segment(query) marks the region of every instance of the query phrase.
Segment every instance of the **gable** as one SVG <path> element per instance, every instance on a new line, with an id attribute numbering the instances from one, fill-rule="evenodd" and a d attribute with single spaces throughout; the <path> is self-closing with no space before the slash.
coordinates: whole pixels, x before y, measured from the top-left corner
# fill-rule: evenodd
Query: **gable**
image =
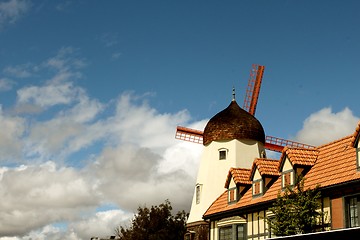
<path id="1" fill-rule="evenodd" d="M 262 178 L 262 177 L 258 169 L 256 168 L 253 175 L 252 181 L 255 181 L 263 179 Z"/>
<path id="2" fill-rule="evenodd" d="M 286 156 L 283 164 L 282 169 L 280 169 L 281 172 L 285 172 L 291 170 L 293 170 L 293 167 L 288 157 Z"/>
<path id="3" fill-rule="evenodd" d="M 229 189 L 237 187 L 236 186 L 236 184 L 233 178 L 231 178 L 228 188 Z"/>

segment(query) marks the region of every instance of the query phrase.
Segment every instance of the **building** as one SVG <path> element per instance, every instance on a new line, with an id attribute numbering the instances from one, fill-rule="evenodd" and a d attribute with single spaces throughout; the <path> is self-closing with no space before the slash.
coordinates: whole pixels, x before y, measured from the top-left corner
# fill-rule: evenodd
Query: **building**
<path id="1" fill-rule="evenodd" d="M 188 233 L 186 237 L 189 239 L 199 239 L 199 235 L 204 235 L 208 236 L 209 224 L 203 219 L 203 215 L 213 202 L 224 190 L 224 178 L 231 167 L 250 169 L 253 163 L 253 158 L 265 157 L 265 134 L 262 125 L 255 117 L 239 107 L 234 97 L 228 107 L 211 118 L 204 129 L 203 138 L 204 149 L 200 164 L 189 217 L 187 224 Z"/>
<path id="2" fill-rule="evenodd" d="M 293 185 L 297 176 L 301 175 L 305 176 L 305 189 L 320 185 L 321 195 L 321 210 L 325 213 L 320 225 L 321 230 L 333 230 L 360 226 L 359 220 L 360 212 L 360 167 L 359 154 L 360 122 L 353 134 L 313 149 L 287 147 L 283 149 L 280 159 L 267 159 L 264 151 L 265 139 L 264 131 L 259 121 L 250 114 L 240 108 L 234 99 L 228 107 L 210 119 L 203 133 L 204 145 L 204 151 L 200 166 L 188 223 L 188 230 L 185 239 L 198 240 L 206 239 L 215 240 L 248 239 L 265 239 L 273 237 L 266 220 L 272 214 L 268 209 L 276 199 L 278 193 L 282 191 L 286 185 Z"/>

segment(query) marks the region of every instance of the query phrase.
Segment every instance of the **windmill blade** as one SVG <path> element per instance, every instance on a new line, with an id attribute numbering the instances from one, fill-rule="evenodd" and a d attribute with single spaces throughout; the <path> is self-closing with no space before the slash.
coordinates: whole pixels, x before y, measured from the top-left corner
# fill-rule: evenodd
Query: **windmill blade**
<path id="1" fill-rule="evenodd" d="M 254 64 L 252 65 L 252 69 L 250 72 L 250 77 L 248 83 L 247 89 L 246 90 L 246 94 L 243 106 L 243 109 L 249 112 L 250 114 L 255 115 L 256 108 L 259 95 L 262 81 L 262 79 L 265 67 L 260 65 Z"/>
<path id="2" fill-rule="evenodd" d="M 316 147 L 309 145 L 293 141 L 275 137 L 270 136 L 266 136 L 265 143 L 265 148 L 272 151 L 281 152 L 285 146 L 297 148 L 301 148 L 312 149 Z"/>
<path id="3" fill-rule="evenodd" d="M 203 144 L 203 131 L 193 129 L 179 126 L 177 126 L 177 130 L 176 133 L 175 138 L 178 139 L 182 140 L 196 143 L 201 144 Z"/>
<path id="4" fill-rule="evenodd" d="M 314 146 L 297 142 L 276 137 L 270 136 L 266 136 L 265 143 L 265 148 L 272 151 L 281 152 L 285 146 L 291 147 L 300 148 L 310 149 L 315 148 Z M 176 132 L 175 138 L 181 140 L 192 142 L 200 144 L 203 144 L 203 131 L 193 129 L 180 126 L 178 126 Z"/>

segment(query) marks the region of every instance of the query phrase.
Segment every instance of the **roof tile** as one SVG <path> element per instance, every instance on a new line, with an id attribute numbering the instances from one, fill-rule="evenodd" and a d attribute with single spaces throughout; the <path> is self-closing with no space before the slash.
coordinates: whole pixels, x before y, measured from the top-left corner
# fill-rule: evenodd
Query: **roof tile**
<path id="1" fill-rule="evenodd" d="M 231 168 L 229 171 L 227 178 L 227 180 L 225 184 L 225 188 L 228 188 L 230 183 L 231 178 L 233 178 L 236 185 L 237 184 L 251 184 L 250 178 L 250 174 L 251 170 L 250 169 L 238 168 Z"/>
<path id="2" fill-rule="evenodd" d="M 256 167 L 262 176 L 264 175 L 271 176 L 278 176 L 280 175 L 278 169 L 279 164 L 279 160 L 268 159 L 262 158 L 256 158 L 253 163 L 252 170 L 252 174 L 255 170 Z"/>
<path id="3" fill-rule="evenodd" d="M 288 156 L 289 159 L 293 165 L 309 166 L 313 166 L 315 163 L 318 157 L 319 152 L 317 149 L 313 149 L 295 148 L 285 147 L 283 151 L 283 153 L 280 159 L 281 159 L 281 163 L 280 163 L 279 167 L 281 167 L 284 160 L 285 160 L 285 156 Z"/>
<path id="4" fill-rule="evenodd" d="M 313 150 L 305 149 L 284 149 L 285 153 L 287 150 L 291 161 L 296 164 L 306 165 L 307 164 L 313 165 L 309 171 L 305 176 L 305 188 L 313 188 L 318 185 L 322 188 L 338 184 L 360 179 L 360 172 L 357 171 L 356 160 L 356 149 L 352 147 L 354 135 L 352 135 L 318 147 Z M 270 200 L 274 200 L 281 191 L 281 178 L 278 178 L 264 194 L 262 197 L 253 198 L 251 190 L 248 190 L 236 204 L 229 205 L 227 202 L 227 195 L 226 191 L 211 205 L 204 215 L 205 217 L 235 209 L 240 209 L 259 203 L 266 202 Z M 255 166 L 259 169 L 260 174 L 280 174 L 278 172 L 280 161 L 266 159 L 255 159 L 253 165 L 252 174 Z M 360 132 L 360 123 L 356 131 Z M 275 164 L 276 166 L 276 172 L 274 169 Z M 277 161 L 278 166 L 274 162 Z"/>

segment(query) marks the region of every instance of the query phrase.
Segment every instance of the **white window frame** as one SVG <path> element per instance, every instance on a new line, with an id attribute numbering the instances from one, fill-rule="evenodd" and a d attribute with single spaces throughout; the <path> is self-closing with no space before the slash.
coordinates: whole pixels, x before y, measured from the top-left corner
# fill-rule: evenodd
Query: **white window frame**
<path id="1" fill-rule="evenodd" d="M 259 180 L 254 180 L 252 184 L 252 193 L 253 197 L 262 196 L 264 192 L 263 179 L 257 179 Z M 256 184 L 259 183 L 259 193 L 255 193 L 255 184 Z"/>
<path id="2" fill-rule="evenodd" d="M 229 188 L 228 191 L 228 203 L 231 204 L 236 203 L 238 200 L 239 199 L 238 196 L 239 192 L 238 194 L 238 188 L 236 187 L 232 187 L 234 188 Z M 231 198 L 230 200 L 231 192 L 232 191 L 234 191 L 234 197 L 233 201 Z"/>
<path id="3" fill-rule="evenodd" d="M 295 174 L 294 169 L 292 169 L 282 172 L 281 177 L 281 185 L 282 189 L 285 189 L 286 188 L 285 179 L 285 175 L 290 173 L 290 182 L 289 186 L 291 187 L 294 186 L 295 182 Z"/>
<path id="4" fill-rule="evenodd" d="M 219 150 L 218 148 L 219 156 L 219 160 L 226 160 L 228 156 L 228 151 L 230 151 L 226 148 L 220 148 Z"/>

